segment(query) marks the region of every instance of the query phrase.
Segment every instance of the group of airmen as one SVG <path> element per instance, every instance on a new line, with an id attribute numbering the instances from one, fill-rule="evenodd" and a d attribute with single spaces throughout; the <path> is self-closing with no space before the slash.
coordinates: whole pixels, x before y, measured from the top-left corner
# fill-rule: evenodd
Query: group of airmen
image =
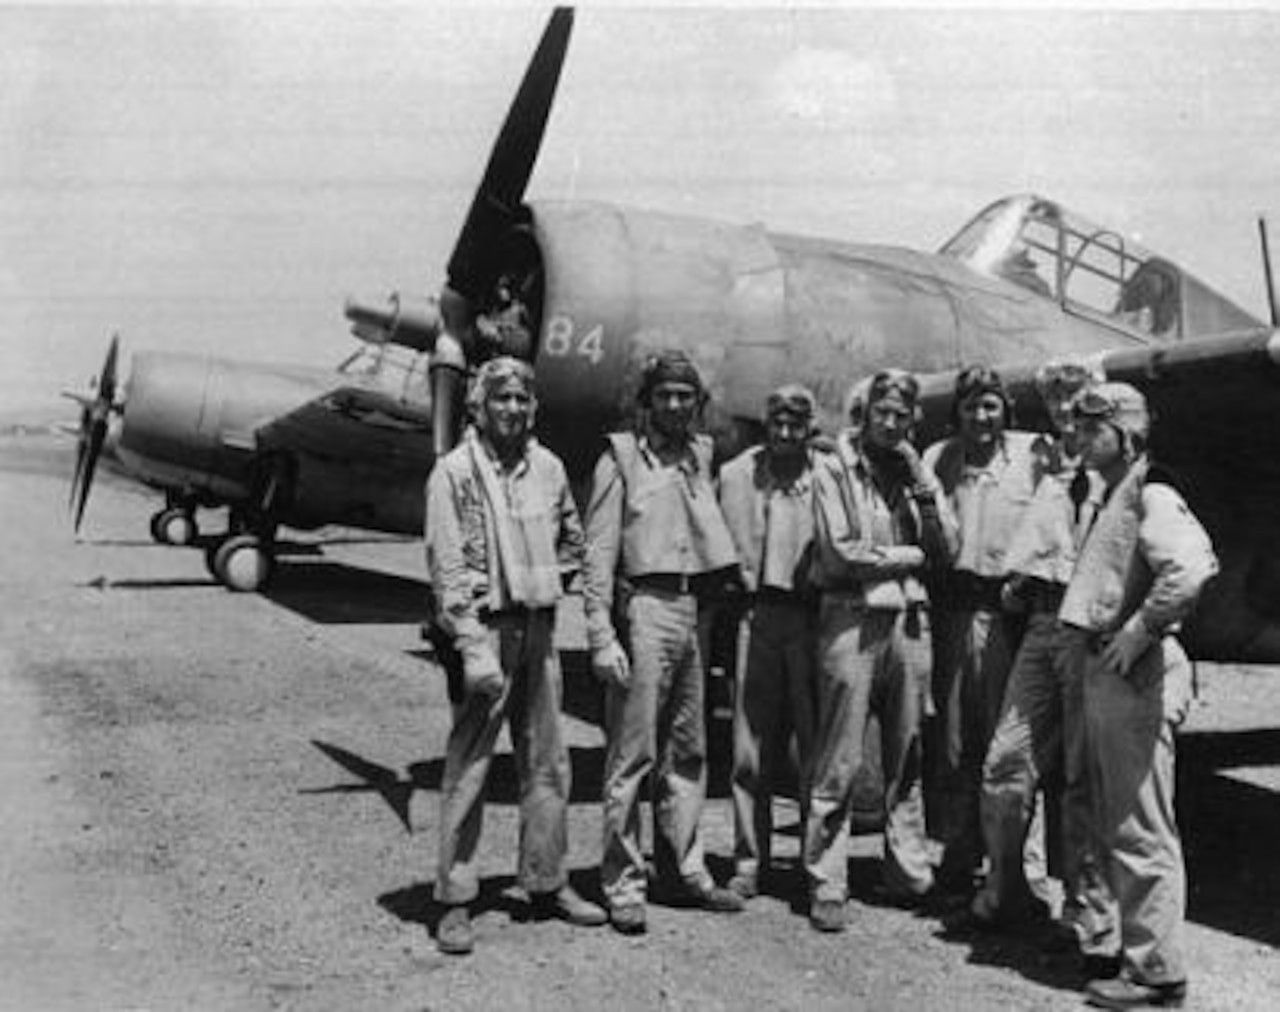
<path id="1" fill-rule="evenodd" d="M 903 370 L 883 369 L 850 391 L 847 428 L 832 437 L 818 433 L 815 396 L 801 384 L 782 385 L 764 404 L 765 441 L 713 470 L 711 438 L 697 431 L 707 389 L 687 353 L 656 352 L 643 365 L 635 429 L 611 434 L 595 469 L 585 518 L 580 518 L 561 461 L 531 435 L 536 407 L 532 367 L 511 357 L 481 365 L 469 392 L 470 424 L 459 446 L 438 461 L 428 482 L 425 542 L 436 630 L 454 707 L 442 785 L 437 944 L 443 952 L 470 953 L 485 780 L 501 726 L 509 722 L 520 796 L 519 880 L 536 914 L 631 935 L 645 932 L 647 899 L 727 913 L 741 910 L 771 882 L 772 793 L 788 760 L 796 767 L 809 921 L 820 932 L 843 931 L 850 913 L 848 875 L 850 822 L 872 717 L 878 719 L 885 833 L 879 901 L 939 913 L 949 931 L 1021 931 L 1037 925 L 1050 943 L 1079 949 L 1091 1004 L 1114 1008 L 1182 1005 L 1188 975 L 1179 941 L 1186 899 L 1185 871 L 1174 814 L 1174 730 L 1190 703 L 1190 666 L 1174 635 L 1218 565 L 1208 537 L 1172 483 L 1147 457 L 1150 418 L 1142 393 L 1069 362 L 1042 367 L 1036 385 L 1057 434 L 1016 431 L 1012 399 L 995 370 L 975 365 L 957 375 L 952 413 L 955 435 L 919 452 L 912 438 L 921 413 L 919 380 Z M 592 670 L 606 687 L 601 907 L 570 887 L 565 863 L 570 769 L 561 723 L 562 675 L 554 638 L 557 602 L 581 589 Z M 734 875 L 722 886 L 709 874 L 700 830 L 707 771 L 703 660 L 708 612 L 739 616 L 733 747 Z M 653 804 L 652 863 L 642 842 L 641 792 L 648 781 Z M 1044 864 L 1061 883 L 1061 903 L 1045 903 Z"/>

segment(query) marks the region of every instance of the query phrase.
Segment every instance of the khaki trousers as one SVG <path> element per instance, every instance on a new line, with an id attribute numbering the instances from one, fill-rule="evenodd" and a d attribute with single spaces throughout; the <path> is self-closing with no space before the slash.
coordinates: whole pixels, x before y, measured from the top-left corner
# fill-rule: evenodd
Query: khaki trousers
<path id="1" fill-rule="evenodd" d="M 754 876 L 769 868 L 772 831 L 772 795 L 790 762 L 790 744 L 794 734 L 798 764 L 799 798 L 806 809 L 816 716 L 816 609 L 813 603 L 759 599 L 743 622 L 741 638 L 735 703 L 732 790 L 735 821 L 735 861 L 737 873 Z"/>
<path id="2" fill-rule="evenodd" d="M 1062 845 L 1058 848 L 1064 892 L 1064 916 L 1080 931 L 1082 952 L 1105 955 L 1115 951 L 1113 904 L 1098 862 L 1086 770 L 1083 677 L 1079 664 L 1069 663 L 1070 634 L 1062 629 L 1054 613 L 1036 612 L 1031 616 L 1007 686 L 1004 707 L 982 771 L 981 824 L 990 863 L 981 901 L 986 910 L 1014 909 L 1031 895 L 1025 874 L 1024 845 L 1031 821 L 1037 787 L 1060 773 Z"/>
<path id="3" fill-rule="evenodd" d="M 1014 641 L 1009 620 L 997 610 L 935 610 L 933 631 L 934 659 L 932 690 L 936 715 L 926 725 L 925 793 L 930 835 L 944 845 L 938 879 L 948 887 L 970 888 L 981 867 L 984 849 L 979 818 L 979 799 L 984 761 L 1001 713 L 1014 656 Z"/>
<path id="4" fill-rule="evenodd" d="M 606 698 L 607 741 L 604 780 L 603 850 L 601 872 L 603 893 L 612 908 L 645 902 L 647 868 L 641 841 L 640 792 L 651 773 L 655 834 L 655 864 L 659 875 L 701 888 L 712 882 L 705 865 L 699 823 L 705 796 L 706 764 L 703 669 L 698 636 L 698 603 L 695 596 L 636 589 L 627 606 L 631 667 L 628 686 L 609 685 Z"/>
<path id="5" fill-rule="evenodd" d="M 561 729 L 562 675 L 553 640 L 555 610 L 548 608 L 497 617 L 488 623 L 488 637 L 506 676 L 504 692 L 496 699 L 467 693 L 453 706 L 453 723 L 448 740 L 441 793 L 441 839 L 438 858 L 437 898 L 447 904 L 472 902 L 478 894 L 477 853 L 481 833 L 485 788 L 496 740 L 504 722 L 509 723 L 520 795 L 519 865 L 518 880 L 530 893 L 555 891 L 567 881 L 565 863 L 567 844 L 567 809 L 571 783 L 571 768 Z"/>
<path id="6" fill-rule="evenodd" d="M 1153 984 L 1180 982 L 1187 978 L 1181 940 L 1186 904 L 1185 866 L 1174 810 L 1174 726 L 1184 718 L 1190 699 L 1190 665 L 1177 642 L 1168 636 L 1151 647 L 1125 677 L 1103 669 L 1098 645 L 1087 633 L 1075 635 L 1071 657 L 1083 672 L 1087 763 L 1103 867 L 1119 910 L 1120 948 L 1126 965 L 1137 980 Z"/>
<path id="7" fill-rule="evenodd" d="M 848 896 L 847 865 L 849 826 L 855 780 L 862 764 L 867 722 L 872 713 L 879 714 L 886 811 L 884 878 L 887 890 L 920 895 L 932 886 L 932 871 L 927 852 L 921 786 L 921 714 L 929 677 L 930 650 L 927 612 L 920 609 L 901 611 L 868 609 L 841 595 L 823 595 L 819 618 L 818 725 L 804 847 L 804 861 L 815 901 L 844 901 Z"/>

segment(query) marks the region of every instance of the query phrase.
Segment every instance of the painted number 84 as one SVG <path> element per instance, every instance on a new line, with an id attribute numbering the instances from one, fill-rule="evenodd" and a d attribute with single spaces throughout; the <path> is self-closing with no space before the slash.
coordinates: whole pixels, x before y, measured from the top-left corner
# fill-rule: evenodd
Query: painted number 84
<path id="1" fill-rule="evenodd" d="M 562 357 L 574 354 L 588 359 L 592 365 L 598 365 L 604 356 L 603 341 L 603 326 L 598 324 L 583 335 L 576 335 L 574 322 L 567 316 L 559 315 L 552 318 L 546 326 L 542 344 L 543 353 L 557 357 Z"/>

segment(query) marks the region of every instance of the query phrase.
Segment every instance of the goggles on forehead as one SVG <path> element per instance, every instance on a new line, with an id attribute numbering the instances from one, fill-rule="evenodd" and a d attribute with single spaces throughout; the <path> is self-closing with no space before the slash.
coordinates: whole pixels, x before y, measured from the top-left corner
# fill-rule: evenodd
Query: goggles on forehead
<path id="1" fill-rule="evenodd" d="M 1082 364 L 1069 362 L 1065 363 L 1051 363 L 1041 368 L 1036 376 L 1035 383 L 1041 395 L 1047 398 L 1066 399 L 1075 395 L 1081 390 L 1092 383 L 1101 381 L 1102 377 Z"/>
<path id="2" fill-rule="evenodd" d="M 889 396 L 897 396 L 909 407 L 913 407 L 917 399 L 919 391 L 918 381 L 911 374 L 898 370 L 886 370 L 876 375 L 873 379 L 867 394 L 866 404 L 871 405 Z"/>
<path id="3" fill-rule="evenodd" d="M 1106 420 L 1115 416 L 1120 409 L 1120 405 L 1112 398 L 1094 389 L 1087 389 L 1077 394 L 1072 403 L 1072 413 L 1079 417 Z"/>

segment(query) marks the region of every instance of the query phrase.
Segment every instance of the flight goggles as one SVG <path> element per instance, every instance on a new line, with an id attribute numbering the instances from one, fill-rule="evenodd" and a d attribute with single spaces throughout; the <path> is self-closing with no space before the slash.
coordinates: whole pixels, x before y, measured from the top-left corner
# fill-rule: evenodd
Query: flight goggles
<path id="1" fill-rule="evenodd" d="M 1072 411 L 1076 416 L 1104 420 L 1111 418 L 1119 411 L 1120 406 L 1114 398 L 1096 389 L 1086 389 L 1077 396 L 1072 405 Z"/>
<path id="2" fill-rule="evenodd" d="M 1077 419 L 1109 422 L 1128 432 L 1137 433 L 1145 436 L 1151 423 L 1145 398 L 1136 388 L 1124 383 L 1108 382 L 1089 387 L 1078 395 L 1072 405 L 1072 412 Z"/>
<path id="3" fill-rule="evenodd" d="M 814 415 L 816 402 L 813 394 L 806 388 L 797 384 L 791 384 L 778 388 L 769 395 L 766 405 L 766 417 L 771 419 L 781 416 L 790 416 L 802 421 L 810 421 Z"/>
<path id="4" fill-rule="evenodd" d="M 871 381 L 866 400 L 868 407 L 888 397 L 895 396 L 904 402 L 907 407 L 914 407 L 919 396 L 919 383 L 912 374 L 900 369 L 886 369 L 875 374 Z"/>
<path id="5" fill-rule="evenodd" d="M 1093 383 L 1100 382 L 1102 378 L 1097 371 L 1076 362 L 1051 362 L 1042 367 L 1036 374 L 1035 384 L 1042 397 L 1063 400 L 1075 395 L 1082 389 Z"/>

